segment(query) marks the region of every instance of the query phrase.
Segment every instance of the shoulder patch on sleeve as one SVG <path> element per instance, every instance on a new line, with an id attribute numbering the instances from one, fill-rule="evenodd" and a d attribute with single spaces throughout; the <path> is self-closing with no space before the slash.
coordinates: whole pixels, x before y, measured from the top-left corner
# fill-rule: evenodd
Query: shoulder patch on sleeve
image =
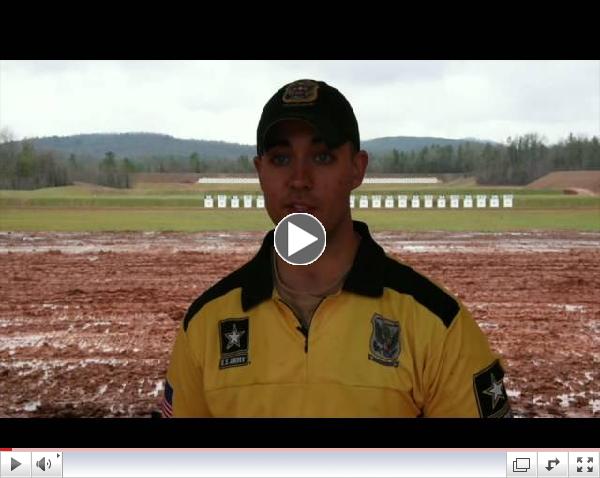
<path id="1" fill-rule="evenodd" d="M 410 295 L 419 303 L 441 319 L 446 327 L 450 326 L 460 309 L 459 302 L 437 285 L 410 267 L 386 256 L 384 279 L 384 286 L 392 289 L 400 293 Z"/>
<path id="2" fill-rule="evenodd" d="M 485 418 L 497 418 L 510 416 L 510 406 L 507 394 L 503 383 L 504 371 L 501 366 L 498 358 L 490 365 L 477 373 L 473 377 L 473 385 L 480 417 Z"/>
<path id="3" fill-rule="evenodd" d="M 173 389 L 167 379 L 164 384 L 165 388 L 164 390 L 163 399 L 161 405 L 162 416 L 165 418 L 171 418 L 173 415 Z"/>

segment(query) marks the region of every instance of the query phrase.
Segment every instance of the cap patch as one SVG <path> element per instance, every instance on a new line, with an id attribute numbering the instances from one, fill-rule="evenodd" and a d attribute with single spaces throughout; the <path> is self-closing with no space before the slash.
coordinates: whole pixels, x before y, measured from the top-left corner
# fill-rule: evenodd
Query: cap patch
<path id="1" fill-rule="evenodd" d="M 312 103 L 318 98 L 318 83 L 312 80 L 299 80 L 287 86 L 283 95 L 283 103 L 288 104 L 293 104 Z"/>

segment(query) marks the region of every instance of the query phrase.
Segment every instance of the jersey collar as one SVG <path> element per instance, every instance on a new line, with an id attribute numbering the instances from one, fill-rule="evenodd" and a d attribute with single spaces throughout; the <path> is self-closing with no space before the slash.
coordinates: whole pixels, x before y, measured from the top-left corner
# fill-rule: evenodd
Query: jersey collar
<path id="1" fill-rule="evenodd" d="M 383 281 L 385 253 L 381 247 L 371 237 L 367 224 L 357 221 L 353 221 L 353 229 L 360 234 L 362 239 L 351 269 L 347 276 L 342 289 L 345 291 L 371 297 L 380 297 L 383 292 Z M 245 311 L 272 297 L 273 293 L 272 260 L 271 252 L 273 248 L 274 230 L 270 230 L 266 235 L 260 249 L 256 255 L 249 263 L 243 280 L 241 297 L 243 310 Z"/>

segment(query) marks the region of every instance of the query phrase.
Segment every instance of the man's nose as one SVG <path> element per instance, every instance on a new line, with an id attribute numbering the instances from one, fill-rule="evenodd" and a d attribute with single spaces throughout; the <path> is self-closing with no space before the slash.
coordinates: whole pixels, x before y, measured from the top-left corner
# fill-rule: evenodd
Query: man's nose
<path id="1" fill-rule="evenodd" d="M 291 188 L 298 189 L 311 189 L 313 184 L 313 170 L 311 161 L 307 158 L 296 158 L 292 163 L 291 174 L 289 183 Z"/>

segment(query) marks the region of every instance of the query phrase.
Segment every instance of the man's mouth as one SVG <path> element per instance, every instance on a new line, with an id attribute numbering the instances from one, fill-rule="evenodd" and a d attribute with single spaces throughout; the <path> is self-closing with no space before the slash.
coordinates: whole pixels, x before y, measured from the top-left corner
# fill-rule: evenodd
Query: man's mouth
<path id="1" fill-rule="evenodd" d="M 314 206 L 303 203 L 290 203 L 286 205 L 286 209 L 290 210 L 291 212 L 298 213 L 310 213 L 310 214 L 314 213 L 315 209 L 316 209 Z"/>

